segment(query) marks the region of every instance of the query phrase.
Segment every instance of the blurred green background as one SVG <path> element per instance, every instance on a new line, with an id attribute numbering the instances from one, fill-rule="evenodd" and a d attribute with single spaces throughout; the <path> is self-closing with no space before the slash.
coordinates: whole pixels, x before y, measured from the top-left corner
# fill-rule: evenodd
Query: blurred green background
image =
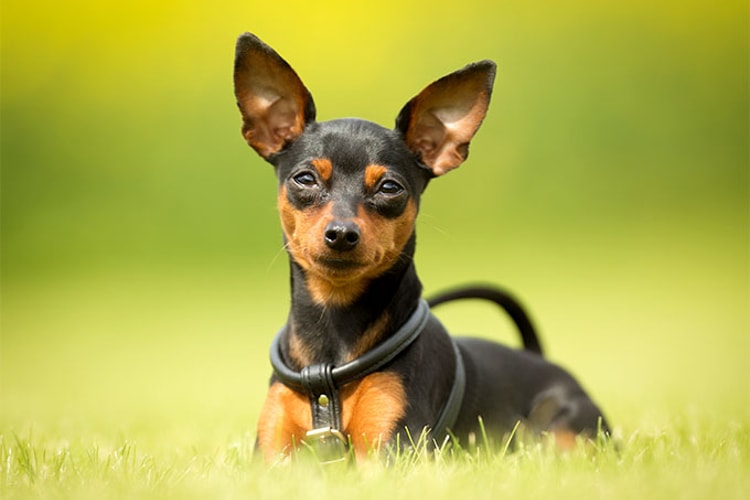
<path id="1" fill-rule="evenodd" d="M 618 426 L 628 431 L 661 427 L 677 414 L 699 419 L 749 419 L 748 333 L 748 11 L 747 2 L 553 1 L 310 2 L 78 1 L 45 4 L 6 0 L 2 4 L 2 305 L 0 429 L 112 434 L 113 430 L 142 441 L 209 443 L 230 433 L 252 433 L 268 375 L 267 347 L 288 308 L 287 271 L 276 214 L 274 173 L 241 139 L 231 80 L 234 39 L 242 31 L 254 31 L 293 65 L 315 97 L 321 119 L 358 115 L 390 127 L 400 107 L 429 82 L 474 60 L 492 58 L 500 67 L 490 112 L 463 167 L 433 182 L 425 196 L 419 226 L 418 267 L 428 292 L 469 281 L 492 281 L 509 287 L 527 303 L 541 330 L 550 357 L 573 369 Z M 453 331 L 478 333 L 516 344 L 517 337 L 505 320 L 487 305 L 449 305 L 439 314 Z"/>

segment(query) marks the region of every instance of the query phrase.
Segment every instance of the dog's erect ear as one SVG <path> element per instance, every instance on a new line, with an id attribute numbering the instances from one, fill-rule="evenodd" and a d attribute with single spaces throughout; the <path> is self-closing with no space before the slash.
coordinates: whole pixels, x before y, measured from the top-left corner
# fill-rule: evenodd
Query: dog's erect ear
<path id="1" fill-rule="evenodd" d="M 432 83 L 404 106 L 396 120 L 396 129 L 402 134 L 407 145 L 437 177 L 459 166 L 468 156 L 469 143 L 481 124 L 489 105 L 496 69 L 495 62 L 485 60 L 467 66 Z"/>
<path id="2" fill-rule="evenodd" d="M 306 125 L 315 119 L 315 106 L 311 95 L 293 69 L 270 47 L 253 34 L 245 33 L 237 39 L 234 69 L 234 86 L 237 103 L 243 118 L 242 134 L 247 142 L 261 156 L 265 158 L 280 151 L 286 144 L 292 142 L 303 132 Z"/>

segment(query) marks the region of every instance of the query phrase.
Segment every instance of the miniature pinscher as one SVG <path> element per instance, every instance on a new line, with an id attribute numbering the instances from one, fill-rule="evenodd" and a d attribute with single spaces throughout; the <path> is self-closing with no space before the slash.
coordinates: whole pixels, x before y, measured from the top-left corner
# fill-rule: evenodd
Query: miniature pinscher
<path id="1" fill-rule="evenodd" d="M 291 270 L 291 305 L 288 320 L 271 345 L 271 358 L 274 372 L 257 427 L 257 446 L 268 461 L 285 455 L 304 442 L 348 452 L 351 447 L 358 458 L 387 445 L 404 446 L 426 431 L 433 443 L 442 443 L 450 433 L 460 442 L 479 429 L 481 419 L 487 434 L 509 433 L 520 421 L 526 428 L 554 434 L 562 443 L 608 430 L 601 411 L 569 373 L 544 359 L 531 323 L 520 305 L 505 292 L 487 287 L 471 288 L 433 299 L 432 306 L 448 300 L 476 297 L 494 301 L 508 311 L 521 330 L 526 350 L 516 350 L 488 341 L 471 338 L 452 338 L 430 311 L 413 260 L 415 249 L 415 223 L 422 194 L 430 180 L 457 168 L 468 158 L 469 146 L 489 107 L 496 65 L 487 60 L 471 64 L 430 84 L 400 110 L 393 131 L 364 120 L 351 118 L 317 122 L 313 98 L 291 66 L 254 34 L 244 33 L 237 41 L 233 85 L 242 120 L 242 134 L 249 145 L 274 167 L 278 180 L 278 208 Z"/>

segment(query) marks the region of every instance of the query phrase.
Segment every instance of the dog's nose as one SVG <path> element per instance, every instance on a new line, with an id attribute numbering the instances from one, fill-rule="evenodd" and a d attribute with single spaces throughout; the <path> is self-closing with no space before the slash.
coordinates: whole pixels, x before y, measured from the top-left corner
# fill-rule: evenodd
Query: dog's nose
<path id="1" fill-rule="evenodd" d="M 324 239 L 327 246 L 333 250 L 342 251 L 346 251 L 351 250 L 356 247 L 360 239 L 360 230 L 356 223 L 349 221 L 342 221 L 336 220 L 329 223 L 326 228 L 324 235 Z"/>

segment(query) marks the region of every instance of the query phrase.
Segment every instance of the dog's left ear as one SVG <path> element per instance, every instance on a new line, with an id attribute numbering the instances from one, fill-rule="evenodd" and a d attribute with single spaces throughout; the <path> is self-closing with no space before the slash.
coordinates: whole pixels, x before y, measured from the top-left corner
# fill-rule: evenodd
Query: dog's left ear
<path id="1" fill-rule="evenodd" d="M 487 60 L 469 65 L 434 82 L 409 101 L 402 109 L 396 120 L 396 128 L 402 135 L 407 145 L 437 177 L 459 166 L 468 156 L 469 144 L 485 117 L 489 104 L 496 71 L 496 66 L 494 62 Z"/>

